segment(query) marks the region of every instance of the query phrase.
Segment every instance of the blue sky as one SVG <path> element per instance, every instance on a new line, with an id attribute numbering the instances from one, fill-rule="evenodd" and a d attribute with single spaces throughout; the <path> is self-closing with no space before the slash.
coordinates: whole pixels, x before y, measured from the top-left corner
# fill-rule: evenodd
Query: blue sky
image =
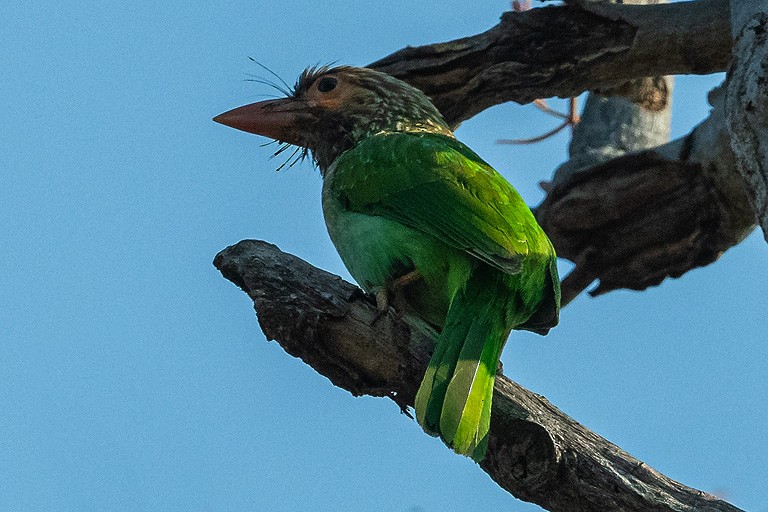
<path id="1" fill-rule="evenodd" d="M 0 294 L 0 509 L 22 511 L 118 511 L 353 510 L 423 512 L 499 507 L 509 510 L 541 510 L 507 495 L 470 461 L 454 455 L 384 399 L 354 398 L 263 338 L 248 298 L 210 265 L 217 251 L 246 237 L 266 239 L 320 267 L 348 276 L 325 233 L 319 202 L 320 177 L 309 164 L 276 173 L 263 139 L 214 124 L 210 117 L 271 92 L 243 79 L 261 72 L 247 57 L 255 57 L 291 82 L 304 66 L 332 61 L 363 65 L 402 47 L 470 35 L 491 27 L 508 6 L 505 2 L 445 0 L 441 2 L 283 2 L 159 2 L 5 2 L 0 7 L 2 118 L 0 125 L 0 263 L 4 269 Z M 581 297 L 563 311 L 561 326 L 545 338 L 514 332 L 503 354 L 506 375 L 548 398 L 568 414 L 662 472 L 686 484 L 720 494 L 747 510 L 767 511 L 768 395 L 766 330 L 768 246 L 755 234 L 711 265 L 641 293 L 620 291 L 595 299 Z M 543 198 L 538 186 L 565 157 L 567 134 L 530 147 L 497 146 L 495 139 L 536 135 L 552 127 L 552 119 L 530 107 L 503 104 L 463 124 L 457 135 L 505 175 L 532 205 Z M 679 78 L 676 86 L 673 133 L 681 136 L 707 114 L 705 95 L 723 76 Z"/>

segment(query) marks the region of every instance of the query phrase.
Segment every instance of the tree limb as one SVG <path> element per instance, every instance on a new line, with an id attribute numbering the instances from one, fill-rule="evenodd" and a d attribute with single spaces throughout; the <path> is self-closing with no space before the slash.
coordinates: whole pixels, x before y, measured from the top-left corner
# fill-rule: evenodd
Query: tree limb
<path id="1" fill-rule="evenodd" d="M 224 250 L 215 257 L 214 265 L 252 298 L 262 328 L 268 339 L 275 339 L 289 353 L 300 358 L 334 383 L 356 395 L 388 396 L 404 408 L 411 405 L 429 359 L 433 342 L 391 311 L 371 328 L 370 323 L 375 314 L 375 306 L 358 288 L 338 277 L 316 268 L 266 242 L 246 240 Z M 659 473 L 565 415 L 545 399 L 500 375 L 496 382 L 489 451 L 481 466 L 500 486 L 519 498 L 536 503 L 551 511 L 664 511 L 735 512 L 739 509 L 711 495 L 684 486 Z"/>
<path id="2" fill-rule="evenodd" d="M 727 0 L 700 0 L 691 2 L 653 5 L 631 5 L 580 1 L 563 6 L 532 9 L 528 11 L 504 13 L 499 24 L 484 33 L 450 42 L 405 48 L 368 66 L 388 73 L 419 88 L 429 95 L 450 124 L 456 125 L 491 106 L 509 101 L 527 103 L 537 98 L 575 96 L 585 91 L 613 89 L 630 80 L 644 77 L 677 74 L 705 74 L 726 70 L 732 44 Z"/>
<path id="3" fill-rule="evenodd" d="M 732 9 L 733 30 L 736 43 L 733 54 L 733 61 L 727 77 L 727 118 L 732 147 L 735 154 L 739 170 L 749 185 L 750 199 L 763 230 L 764 237 L 768 241 L 768 99 L 768 34 L 768 1 L 734 2 Z"/>
<path id="4" fill-rule="evenodd" d="M 713 107 L 710 117 L 696 127 L 689 135 L 658 147 L 624 155 L 575 172 L 564 166 L 555 176 L 545 199 L 535 213 L 560 255 L 577 263 L 575 270 L 563 280 L 563 302 L 568 302 L 597 278 L 601 283 L 592 296 L 620 288 L 640 290 L 659 283 L 667 277 L 678 277 L 692 268 L 712 263 L 727 249 L 743 240 L 755 227 L 755 217 L 744 182 L 738 171 L 725 121 L 724 93 L 721 87 L 709 93 Z"/>
<path id="5" fill-rule="evenodd" d="M 581 122 L 574 127 L 572 139 L 569 146 L 569 159 L 556 169 L 554 179 L 559 187 L 557 193 L 568 195 L 573 191 L 568 184 L 575 181 L 575 175 L 582 172 L 589 173 L 591 169 L 603 163 L 631 153 L 637 153 L 669 142 L 671 114 L 671 98 L 674 76 L 660 76 L 635 79 L 611 91 L 611 95 L 589 92 L 581 118 Z M 590 263 L 584 255 L 598 253 L 597 247 L 581 247 L 577 254 L 569 250 L 573 240 L 561 242 L 567 247 L 564 251 L 577 261 L 577 266 L 573 273 L 566 278 L 563 284 L 563 304 L 567 304 L 594 281 L 601 273 L 590 267 Z M 606 190 L 594 189 L 602 193 L 606 191 L 628 195 L 638 193 L 633 187 L 607 187 Z M 667 0 L 623 0 L 623 3 L 642 4 L 664 4 Z M 546 188 L 549 194 L 554 190 L 551 182 Z M 541 210 L 543 214 L 550 213 L 547 205 Z M 625 202 L 608 197 L 607 202 Z M 553 214 L 545 217 L 551 221 Z M 616 4 L 618 0 L 608 0 Z M 569 191 L 564 193 L 563 187 Z"/>

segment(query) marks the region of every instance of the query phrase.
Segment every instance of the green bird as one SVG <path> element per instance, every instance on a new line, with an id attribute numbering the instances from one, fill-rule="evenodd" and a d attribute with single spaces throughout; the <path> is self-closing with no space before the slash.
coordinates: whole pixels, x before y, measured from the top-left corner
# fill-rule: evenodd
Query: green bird
<path id="1" fill-rule="evenodd" d="M 408 315 L 437 332 L 435 349 L 415 399 L 416 419 L 427 433 L 439 436 L 456 452 L 481 462 L 487 450 L 493 388 L 500 354 L 511 329 L 522 329 L 544 334 L 559 321 L 560 287 L 553 246 L 516 190 L 486 162 L 456 138 L 439 112 L 423 92 L 384 73 L 357 67 L 313 67 L 304 71 L 287 97 L 242 106 L 215 117 L 216 122 L 303 148 L 302 157 L 310 152 L 323 177 L 322 206 L 329 234 L 349 272 L 364 290 L 375 294 L 381 312 L 394 297 Z"/>

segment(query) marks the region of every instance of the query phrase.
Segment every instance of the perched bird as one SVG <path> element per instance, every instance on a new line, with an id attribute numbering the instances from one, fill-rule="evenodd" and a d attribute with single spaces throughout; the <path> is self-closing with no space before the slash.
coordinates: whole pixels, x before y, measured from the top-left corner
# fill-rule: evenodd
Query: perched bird
<path id="1" fill-rule="evenodd" d="M 246 105 L 216 116 L 213 121 L 303 148 L 303 156 L 310 152 L 323 177 L 322 205 L 329 234 L 349 272 L 366 291 L 375 293 L 380 310 L 386 310 L 389 299 L 397 295 L 406 306 L 407 314 L 434 328 L 437 344 L 415 399 L 416 418 L 426 432 L 440 436 L 450 448 L 479 462 L 486 454 L 493 387 L 500 354 L 511 329 L 523 329 L 544 334 L 559 321 L 560 290 L 553 246 L 516 190 L 478 155 L 456 139 L 438 110 L 421 91 L 391 76 L 365 68 L 343 66 L 305 69 L 288 97 Z"/>

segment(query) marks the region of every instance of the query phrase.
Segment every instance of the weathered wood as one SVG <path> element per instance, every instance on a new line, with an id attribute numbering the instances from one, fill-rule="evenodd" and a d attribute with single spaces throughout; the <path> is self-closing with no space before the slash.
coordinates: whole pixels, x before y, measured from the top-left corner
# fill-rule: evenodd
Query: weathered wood
<path id="1" fill-rule="evenodd" d="M 358 288 L 336 276 L 316 268 L 266 242 L 246 240 L 224 250 L 215 257 L 214 265 L 251 297 L 262 328 L 268 339 L 275 340 L 289 353 L 300 358 L 334 383 L 356 395 L 388 396 L 404 408 L 411 405 L 430 356 L 433 341 L 392 311 L 371 326 L 376 306 Z M 519 498 L 536 503 L 551 511 L 601 511 L 665 511 L 734 512 L 740 510 L 714 496 L 687 487 L 664 476 L 562 413 L 543 397 L 525 389 L 501 375 L 495 386 L 489 451 L 481 466 L 500 486 Z"/>
<path id="2" fill-rule="evenodd" d="M 566 303 L 597 278 L 601 284 L 591 294 L 596 295 L 620 288 L 640 290 L 659 283 L 667 277 L 678 277 L 689 270 L 713 262 L 727 249 L 743 240 L 755 227 L 755 218 L 744 183 L 737 169 L 726 126 L 722 88 L 709 93 L 713 108 L 710 116 L 685 137 L 655 148 L 627 154 L 578 171 L 556 175 L 544 201 L 536 211 L 537 218 L 554 243 L 559 255 L 575 262 L 577 267 L 563 282 L 563 298 Z"/>
<path id="3" fill-rule="evenodd" d="M 727 96 L 726 105 L 728 128 L 731 135 L 731 142 L 739 170 L 749 185 L 750 199 L 766 239 L 768 241 L 768 71 L 768 1 L 762 0 L 732 1 L 732 15 L 735 44 L 733 54 L 733 59 L 727 80 Z"/>
<path id="4" fill-rule="evenodd" d="M 573 175 L 582 171 L 589 172 L 592 168 L 605 162 L 628 154 L 656 147 L 669 142 L 673 76 L 638 78 L 610 91 L 611 95 L 589 92 L 579 123 L 574 127 L 569 149 L 569 159 L 555 170 L 553 181 L 545 188 L 551 192 L 553 185 L 566 184 L 573 180 Z M 595 279 L 594 273 L 585 265 L 586 261 L 579 261 L 575 270 L 564 282 L 563 304 L 567 304 Z M 644 4 L 666 3 L 666 0 L 625 0 L 621 3 Z M 607 0 L 618 4 L 619 0 Z"/>
<path id="5" fill-rule="evenodd" d="M 525 103 L 537 98 L 574 96 L 588 90 L 605 91 L 620 87 L 628 81 L 644 77 L 677 74 L 702 74 L 724 71 L 729 62 L 732 43 L 727 0 L 697 0 L 699 1 L 654 5 L 634 5 L 587 2 L 576 2 L 563 6 L 539 8 L 523 12 L 506 12 L 499 24 L 484 33 L 450 42 L 405 48 L 371 64 L 372 68 L 389 73 L 421 89 L 429 95 L 449 122 L 455 125 L 491 106 L 508 101 Z"/>

